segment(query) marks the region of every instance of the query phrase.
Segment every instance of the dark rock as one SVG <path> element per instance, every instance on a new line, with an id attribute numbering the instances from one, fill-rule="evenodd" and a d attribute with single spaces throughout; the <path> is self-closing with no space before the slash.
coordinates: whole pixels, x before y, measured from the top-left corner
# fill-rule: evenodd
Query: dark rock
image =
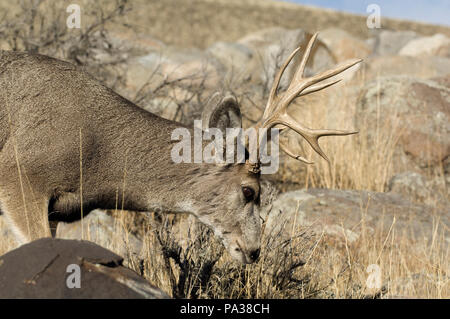
<path id="1" fill-rule="evenodd" d="M 0 298 L 46 298 L 50 299 L 59 298 L 69 299 L 88 298 L 147 298 L 152 299 L 169 298 L 164 292 L 153 286 L 133 271 L 122 266 L 123 258 L 93 243 L 85 241 L 43 238 L 22 246 L 0 257 Z M 69 277 L 73 272 L 68 270 L 68 265 L 77 265 L 80 270 L 80 288 L 68 288 L 67 282 Z"/>

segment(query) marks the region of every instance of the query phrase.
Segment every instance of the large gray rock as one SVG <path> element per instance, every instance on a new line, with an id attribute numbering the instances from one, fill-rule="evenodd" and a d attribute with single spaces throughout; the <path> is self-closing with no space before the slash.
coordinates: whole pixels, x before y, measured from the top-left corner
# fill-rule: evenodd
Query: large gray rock
<path id="1" fill-rule="evenodd" d="M 318 38 L 321 41 L 325 44 L 337 62 L 342 62 L 350 59 L 359 58 L 363 59 L 371 54 L 371 49 L 369 45 L 365 42 L 353 36 L 347 32 L 343 30 L 335 28 L 330 28 L 320 32 Z"/>
<path id="2" fill-rule="evenodd" d="M 416 33 L 412 31 L 399 31 L 383 30 L 377 34 L 374 38 L 371 38 L 367 43 L 372 46 L 372 50 L 374 54 L 379 55 L 394 55 L 398 53 L 401 49 L 405 45 L 410 41 L 418 37 Z"/>
<path id="3" fill-rule="evenodd" d="M 440 56 L 448 58 L 450 57 L 450 38 L 442 34 L 436 34 L 429 37 L 423 37 L 416 39 L 414 39 L 409 42 L 399 51 L 399 55 L 412 56 L 420 57 L 421 56 Z"/>
<path id="4" fill-rule="evenodd" d="M 401 76 L 382 77 L 377 81 L 373 81 L 367 84 L 361 93 L 357 104 L 356 127 L 367 129 L 371 141 L 372 151 L 375 152 L 377 136 L 381 136 L 392 131 L 394 139 L 396 134 L 401 135 L 397 144 L 398 151 L 393 158 L 394 171 L 401 171 L 406 168 L 412 170 L 433 166 L 440 166 L 450 154 L 450 88 L 430 80 L 422 80 Z"/>
<path id="5" fill-rule="evenodd" d="M 445 202 L 450 196 L 450 188 L 445 193 L 446 187 L 444 178 L 440 178 L 430 179 L 416 172 L 408 171 L 394 175 L 389 182 L 388 187 L 389 192 L 400 194 L 415 201 L 428 203 L 431 205 L 436 205 L 435 201 Z"/>
<path id="6" fill-rule="evenodd" d="M 201 85 L 207 88 L 215 88 L 219 85 L 224 68 L 222 64 L 211 55 L 209 55 L 202 51 L 195 49 L 177 49 L 170 47 L 157 51 L 135 58 L 129 62 L 126 83 L 127 89 L 133 92 L 137 92 L 147 83 L 150 89 L 160 86 L 162 82 L 175 82 L 179 85 L 189 87 L 196 87 Z"/>
<path id="7" fill-rule="evenodd" d="M 153 299 L 170 298 L 163 291 L 151 285 L 144 279 L 131 270 L 122 266 L 123 258 L 93 243 L 84 241 L 44 238 L 22 246 L 0 257 L 0 298 L 44 298 L 49 299 L 62 298 L 66 299 L 81 298 L 146 298 Z M 71 280 L 70 275 L 75 273 L 76 268 L 80 268 L 80 289 L 67 284 Z"/>
<path id="8" fill-rule="evenodd" d="M 431 237 L 433 233 L 433 216 L 438 216 L 444 228 L 449 226 L 450 206 L 435 210 L 426 205 L 415 204 L 396 194 L 349 190 L 311 189 L 307 190 L 299 190 L 282 193 L 272 204 L 263 209 L 262 216 L 266 221 L 265 232 L 276 234 L 289 238 L 296 226 L 306 226 L 318 233 L 324 233 L 337 239 L 352 242 L 356 241 L 364 230 L 369 237 L 380 224 L 380 218 L 383 218 L 382 228 L 387 231 L 392 224 L 395 216 L 395 227 L 400 231 L 407 230 L 418 238 Z"/>
<path id="9" fill-rule="evenodd" d="M 225 66 L 228 72 L 241 73 L 246 74 L 248 70 L 247 66 L 253 57 L 253 52 L 245 45 L 240 43 L 216 42 L 208 48 L 206 50 L 207 53 L 213 56 Z"/>
<path id="10" fill-rule="evenodd" d="M 420 57 L 404 56 L 394 55 L 396 56 L 376 56 L 365 59 L 364 64 L 364 72 L 360 77 L 366 81 L 373 80 L 382 77 L 402 75 L 416 78 L 425 79 L 436 77 L 442 77 L 450 74 L 450 59 L 438 56 L 424 56 Z"/>
<path id="11" fill-rule="evenodd" d="M 252 50 L 254 59 L 252 60 L 253 66 L 249 66 L 250 69 L 254 69 L 254 74 L 259 74 L 261 83 L 268 89 L 272 86 L 273 80 L 280 67 L 291 53 L 299 46 L 304 49 L 300 52 L 304 52 L 308 42 L 312 35 L 301 29 L 290 30 L 278 27 L 272 27 L 252 33 L 240 39 L 238 43 L 244 45 Z M 336 62 L 328 48 L 318 39 L 313 49 L 304 73 L 309 76 L 321 70 L 331 67 Z M 286 70 L 280 84 L 280 88 L 286 88 L 290 81 L 301 59 L 302 53 L 299 53 Z"/>

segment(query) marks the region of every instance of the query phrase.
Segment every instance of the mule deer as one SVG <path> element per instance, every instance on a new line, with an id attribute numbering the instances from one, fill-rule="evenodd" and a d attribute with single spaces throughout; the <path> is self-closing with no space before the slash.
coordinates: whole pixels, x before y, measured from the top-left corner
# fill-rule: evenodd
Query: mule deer
<path id="1" fill-rule="evenodd" d="M 112 91 L 72 64 L 37 54 L 3 51 L 0 55 L 0 192 L 1 209 L 21 243 L 51 235 L 49 224 L 49 213 L 67 217 L 82 214 L 96 208 L 112 209 L 118 207 L 128 210 L 191 213 L 215 232 L 234 259 L 244 263 L 254 262 L 259 256 L 261 224 L 257 207 L 260 197 L 258 163 L 239 163 L 224 165 L 201 163 L 174 163 L 170 158 L 172 144 L 171 132 L 183 124 L 164 119 L 144 110 Z M 289 87 L 283 94 L 278 95 L 277 88 L 284 70 L 299 49 L 295 50 L 284 64 L 275 79 L 263 117 L 255 126 L 269 128 L 278 125 L 281 129 L 290 128 L 305 138 L 317 153 L 326 158 L 317 141 L 322 136 L 352 134 L 356 132 L 329 130 L 311 130 L 294 121 L 286 112 L 287 106 L 297 97 L 323 89 L 337 82 L 318 84 L 360 62 L 353 60 L 310 78 L 303 78 L 303 72 L 317 33 L 311 39 Z M 241 113 L 236 99 L 230 95 L 216 95 L 206 107 L 202 118 L 207 127 L 216 127 L 224 131 L 226 127 L 241 127 Z M 281 148 L 296 159 L 310 163 L 281 144 Z"/>

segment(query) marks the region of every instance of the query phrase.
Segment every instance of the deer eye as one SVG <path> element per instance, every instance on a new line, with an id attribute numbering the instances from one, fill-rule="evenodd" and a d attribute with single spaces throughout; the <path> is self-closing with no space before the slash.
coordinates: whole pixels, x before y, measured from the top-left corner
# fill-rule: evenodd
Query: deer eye
<path id="1" fill-rule="evenodd" d="M 250 201 L 254 200 L 255 191 L 252 188 L 245 186 L 241 188 L 244 196 L 247 201 Z"/>

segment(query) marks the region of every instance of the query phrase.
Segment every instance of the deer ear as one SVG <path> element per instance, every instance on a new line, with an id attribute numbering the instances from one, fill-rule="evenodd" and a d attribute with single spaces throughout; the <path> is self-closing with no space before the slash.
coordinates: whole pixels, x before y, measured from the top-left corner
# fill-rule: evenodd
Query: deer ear
<path id="1" fill-rule="evenodd" d="M 239 105 L 235 97 L 230 94 L 223 95 L 222 93 L 216 92 L 210 99 L 202 113 L 202 120 L 203 130 L 207 130 L 210 128 L 218 128 L 225 134 L 227 128 L 242 128 L 242 117 Z"/>

